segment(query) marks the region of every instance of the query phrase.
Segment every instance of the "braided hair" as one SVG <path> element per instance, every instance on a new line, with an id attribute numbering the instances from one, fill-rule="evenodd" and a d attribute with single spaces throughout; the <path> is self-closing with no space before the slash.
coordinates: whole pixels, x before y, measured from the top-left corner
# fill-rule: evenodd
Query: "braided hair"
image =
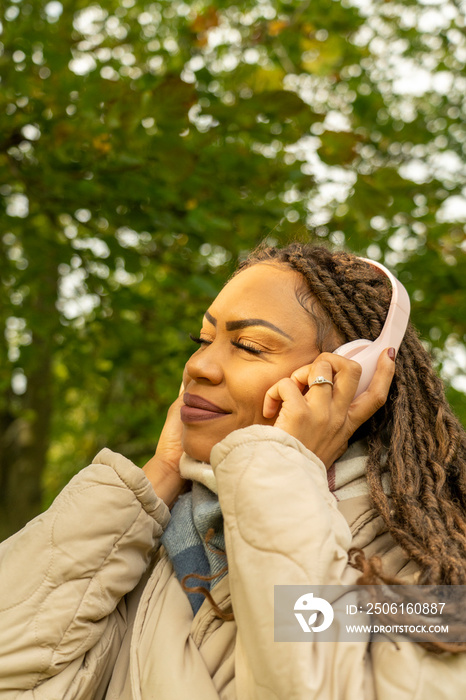
<path id="1" fill-rule="evenodd" d="M 434 372 L 429 355 L 422 345 L 414 328 L 409 324 L 397 356 L 395 375 L 387 401 L 364 426 L 368 442 L 367 481 L 373 504 L 382 517 L 393 538 L 419 567 L 419 584 L 466 584 L 466 434 L 451 410 L 445 397 L 443 383 Z M 388 279 L 376 269 L 353 255 L 307 244 L 294 243 L 282 248 L 259 247 L 239 266 L 238 271 L 260 262 L 283 264 L 300 273 L 306 282 L 309 294 L 297 299 L 310 311 L 317 326 L 317 339 L 320 352 L 335 350 L 335 336 L 346 342 L 361 338 L 375 340 L 381 332 L 391 299 L 391 288 Z M 365 561 L 359 556 L 354 564 L 364 573 L 357 583 L 395 582 L 383 575 L 377 562 Z M 382 475 L 387 469 L 390 475 L 390 495 L 383 492 Z"/>

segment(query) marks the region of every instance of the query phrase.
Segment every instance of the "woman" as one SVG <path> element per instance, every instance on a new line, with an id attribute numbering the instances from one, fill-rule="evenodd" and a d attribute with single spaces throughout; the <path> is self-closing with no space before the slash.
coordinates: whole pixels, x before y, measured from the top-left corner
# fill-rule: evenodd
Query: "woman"
<path id="1" fill-rule="evenodd" d="M 261 249 L 240 267 L 206 312 L 199 336 L 192 339 L 200 346 L 185 365 L 183 392 L 171 408 L 154 457 L 140 470 L 123 457 L 105 450 L 66 487 L 49 510 L 1 546 L 0 687 L 2 699 L 213 699 L 390 700 L 394 698 L 464 698 L 466 691 L 466 663 L 464 654 L 434 653 L 411 642 L 284 643 L 273 641 L 273 591 L 276 584 L 334 584 L 388 580 L 425 583 L 464 584 L 466 579 L 465 467 L 464 433 L 447 405 L 442 388 L 413 329 L 409 327 L 396 359 L 390 347 L 382 352 L 370 388 L 354 400 L 360 372 L 358 364 L 332 353 L 342 343 L 359 338 L 376 339 L 383 325 L 392 293 L 386 279 L 368 264 L 348 254 L 295 244 L 283 249 Z M 359 549 L 358 570 L 348 562 L 350 547 Z"/>

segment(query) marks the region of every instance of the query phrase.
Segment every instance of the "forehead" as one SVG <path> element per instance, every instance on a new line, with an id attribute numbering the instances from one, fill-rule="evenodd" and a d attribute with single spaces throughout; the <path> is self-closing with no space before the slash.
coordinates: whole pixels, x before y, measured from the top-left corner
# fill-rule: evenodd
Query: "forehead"
<path id="1" fill-rule="evenodd" d="M 212 315 L 220 320 L 238 320 L 242 318 L 261 318 L 269 321 L 281 327 L 286 323 L 294 326 L 311 325 L 310 317 L 300 304 L 296 296 L 297 291 L 303 288 L 304 284 L 303 278 L 299 273 L 284 266 L 266 263 L 259 263 L 243 270 L 227 283 L 214 301 L 209 310 Z"/>

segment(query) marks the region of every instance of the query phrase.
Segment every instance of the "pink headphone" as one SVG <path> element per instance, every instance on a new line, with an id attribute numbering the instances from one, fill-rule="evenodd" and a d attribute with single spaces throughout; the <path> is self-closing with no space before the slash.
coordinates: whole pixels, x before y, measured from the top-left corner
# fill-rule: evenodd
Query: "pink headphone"
<path id="1" fill-rule="evenodd" d="M 394 347 L 398 351 L 406 330 L 409 318 L 410 308 L 410 302 L 408 294 L 405 288 L 392 274 L 389 270 L 379 263 L 365 258 L 358 258 L 382 271 L 390 280 L 392 287 L 392 296 L 390 305 L 383 329 L 375 341 L 360 339 L 349 342 L 337 348 L 334 353 L 357 362 L 362 366 L 362 372 L 355 397 L 367 389 L 374 375 L 379 355 L 385 348 Z"/>

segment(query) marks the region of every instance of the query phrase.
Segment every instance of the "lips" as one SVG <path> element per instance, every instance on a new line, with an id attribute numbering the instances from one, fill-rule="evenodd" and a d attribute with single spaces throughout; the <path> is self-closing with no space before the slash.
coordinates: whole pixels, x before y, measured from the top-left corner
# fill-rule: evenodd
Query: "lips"
<path id="1" fill-rule="evenodd" d="M 190 394 L 186 392 L 183 397 L 183 400 L 186 406 L 211 411 L 218 413 L 229 413 L 226 411 L 206 399 L 199 396 Z"/>
<path id="2" fill-rule="evenodd" d="M 185 393 L 183 397 L 184 405 L 181 409 L 180 415 L 182 422 L 187 423 L 208 420 L 221 417 L 230 414 L 230 412 L 226 411 L 215 404 L 202 397 L 193 394 Z"/>

